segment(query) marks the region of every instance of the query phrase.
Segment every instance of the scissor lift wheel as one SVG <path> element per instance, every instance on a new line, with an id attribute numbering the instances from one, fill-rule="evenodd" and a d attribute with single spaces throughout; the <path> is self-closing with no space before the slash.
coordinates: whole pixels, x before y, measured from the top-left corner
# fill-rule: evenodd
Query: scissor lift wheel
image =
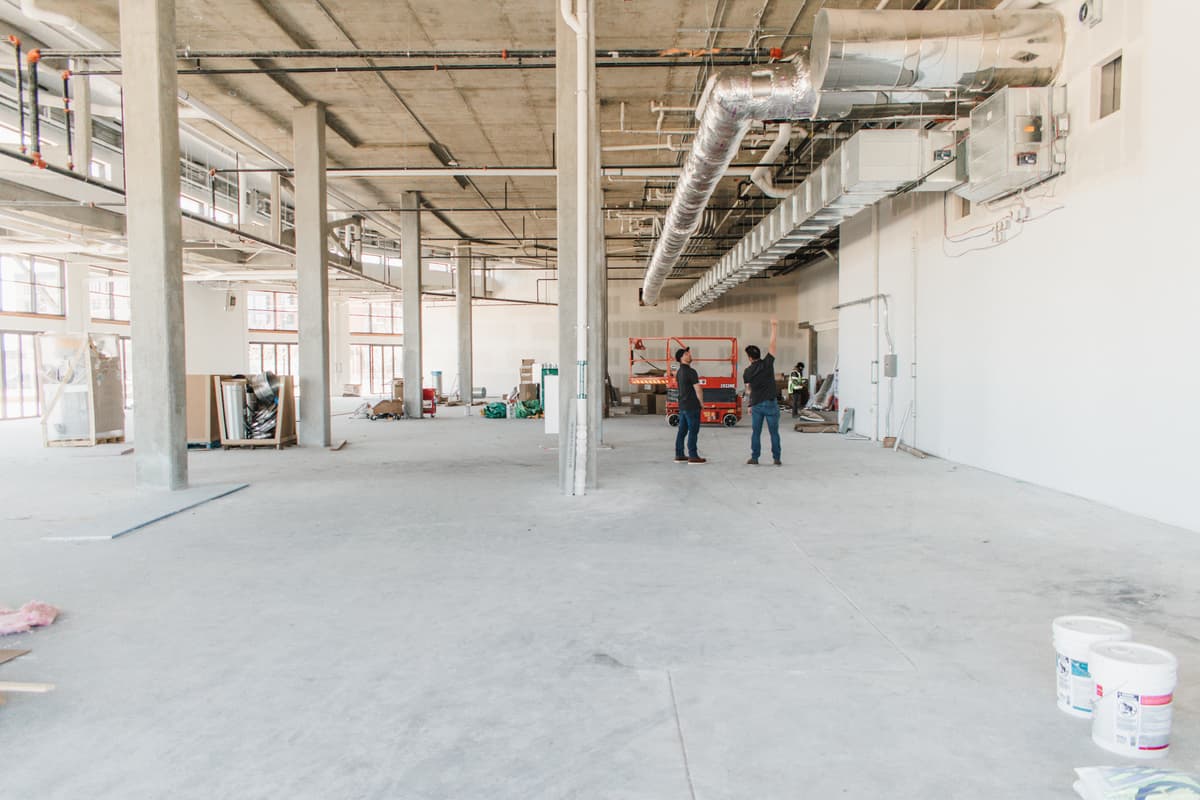
<path id="1" fill-rule="evenodd" d="M 736 425 L 738 421 L 737 416 L 731 413 L 724 415 L 722 420 L 723 424 L 727 427 L 732 427 Z"/>
<path id="2" fill-rule="evenodd" d="M 667 421 L 669 425 L 673 427 L 677 427 L 679 423 L 679 414 L 671 414 L 667 416 Z"/>

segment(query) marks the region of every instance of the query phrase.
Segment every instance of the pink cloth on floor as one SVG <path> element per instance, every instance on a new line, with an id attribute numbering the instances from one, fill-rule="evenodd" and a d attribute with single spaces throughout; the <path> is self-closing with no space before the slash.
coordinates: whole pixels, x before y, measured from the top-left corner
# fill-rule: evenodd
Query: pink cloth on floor
<path id="1" fill-rule="evenodd" d="M 49 625 L 55 620 L 58 614 L 58 609 L 46 603 L 31 601 L 15 611 L 0 606 L 0 635 L 26 632 L 33 627 Z"/>

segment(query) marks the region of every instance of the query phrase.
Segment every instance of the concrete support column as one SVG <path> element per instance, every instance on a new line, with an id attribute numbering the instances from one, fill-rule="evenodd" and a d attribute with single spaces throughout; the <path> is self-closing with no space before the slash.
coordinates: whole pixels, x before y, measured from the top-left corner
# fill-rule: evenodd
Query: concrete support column
<path id="1" fill-rule="evenodd" d="M 472 255 L 470 246 L 464 242 L 457 249 L 458 261 L 456 275 L 456 300 L 458 343 L 458 385 L 466 410 L 466 416 L 471 416 L 473 387 L 473 368 L 472 271 Z"/>
<path id="2" fill-rule="evenodd" d="M 329 314 L 325 132 L 325 107 L 318 102 L 298 108 L 294 113 L 295 207 L 296 258 L 297 272 L 300 405 L 297 431 L 300 446 L 327 447 L 331 440 L 331 397 L 329 363 Z"/>
<path id="3" fill-rule="evenodd" d="M 175 0 L 119 0 L 125 118 L 138 121 L 124 129 L 126 152 L 137 155 L 127 160 L 127 234 L 130 271 L 134 393 L 138 400 L 134 408 L 135 470 L 137 485 L 149 488 L 176 489 L 187 486 L 184 313 L 182 263 L 175 26 Z"/>
<path id="4" fill-rule="evenodd" d="M 73 332 L 87 332 L 91 326 L 90 289 L 90 267 L 86 264 L 75 262 L 67 262 L 65 272 L 67 309 L 66 307 L 67 329 Z"/>
<path id="5" fill-rule="evenodd" d="M 591 452 L 595 458 L 604 442 L 604 412 L 607 402 L 605 378 L 608 372 L 607 353 L 607 264 L 603 214 L 598 211 L 603 208 L 603 192 L 601 181 L 593 181 L 591 199 L 596 212 L 591 215 L 591 246 L 592 260 L 588 266 L 587 277 L 589 284 L 588 373 L 589 435 L 593 444 Z M 600 165 L 600 146 L 595 105 L 593 109 L 591 132 L 594 164 Z M 589 488 L 596 484 L 596 469 L 589 470 Z"/>
<path id="6" fill-rule="evenodd" d="M 84 175 L 90 175 L 90 167 L 93 151 L 92 143 L 93 129 L 91 106 L 90 76 L 73 76 L 71 80 L 71 91 L 73 96 L 71 100 L 73 131 L 73 148 L 76 171 Z M 87 70 L 89 66 L 87 60 L 73 60 L 69 63 L 72 72 Z"/>
<path id="7" fill-rule="evenodd" d="M 278 243 L 282 242 L 282 195 L 281 178 L 278 173 L 271 173 L 270 214 L 270 237 L 273 242 Z"/>
<path id="8" fill-rule="evenodd" d="M 403 330 L 404 334 L 403 347 L 404 407 L 408 418 L 420 418 L 422 414 L 422 387 L 423 383 L 422 338 L 421 256 L 419 194 L 413 191 L 405 191 L 401 198 L 401 237 Z"/>
<path id="9" fill-rule="evenodd" d="M 577 248 L 580 237 L 592 238 L 595 234 L 595 220 L 601 208 L 594 200 L 599 179 L 598 147 L 595 143 L 598 134 L 594 63 L 595 41 L 595 0 L 576 0 L 576 12 L 586 10 L 588 23 L 587 54 L 589 112 L 587 130 L 578 131 L 576 107 L 577 85 L 576 77 L 578 44 L 575 33 L 563 19 L 561 13 L 556 14 L 556 116 L 557 212 L 560 421 L 559 446 L 559 485 L 564 493 L 574 493 L 574 479 L 579 381 L 578 360 L 588 360 L 589 366 L 587 379 L 589 447 L 586 462 L 586 486 L 596 486 L 598 437 L 602 391 L 595 391 L 597 373 L 602 387 L 601 359 L 592 355 L 594 338 L 590 335 L 586 353 L 579 353 L 577 347 L 578 316 L 576 302 L 578 282 L 582 280 L 591 283 L 591 264 L 578 264 Z M 588 224 L 578 228 L 578 186 L 581 181 L 587 183 Z M 578 136 L 588 137 L 590 158 L 587 168 L 581 171 L 577 162 Z M 595 300 L 589 302 L 588 317 L 594 313 Z M 592 318 L 582 321 L 590 326 L 596 321 Z"/>

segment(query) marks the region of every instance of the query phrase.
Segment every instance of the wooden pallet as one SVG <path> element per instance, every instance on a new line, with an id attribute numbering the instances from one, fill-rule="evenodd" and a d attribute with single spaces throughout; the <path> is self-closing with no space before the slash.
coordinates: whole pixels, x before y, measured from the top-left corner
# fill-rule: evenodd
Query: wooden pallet
<path id="1" fill-rule="evenodd" d="M 801 419 L 794 424 L 794 430 L 798 432 L 807 433 L 839 433 L 839 426 L 836 412 L 815 412 L 822 418 L 821 421 Z"/>
<path id="2" fill-rule="evenodd" d="M 47 440 L 45 444 L 49 447 L 78 447 L 93 446 L 101 444 L 125 443 L 125 438 L 124 434 L 119 436 L 101 437 L 89 438 L 91 437 L 55 440 Z"/>

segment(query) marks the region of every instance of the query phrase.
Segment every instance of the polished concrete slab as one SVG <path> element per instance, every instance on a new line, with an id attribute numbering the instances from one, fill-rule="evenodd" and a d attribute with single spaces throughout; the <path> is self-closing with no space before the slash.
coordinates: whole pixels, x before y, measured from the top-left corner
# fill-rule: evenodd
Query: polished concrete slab
<path id="1" fill-rule="evenodd" d="M 189 469 L 194 482 L 249 482 L 247 489 L 163 520 L 137 535 L 98 544 L 42 541 L 133 482 L 131 458 L 39 448 L 23 422 L 0 424 L 0 604 L 42 599 L 64 609 L 56 625 L 3 641 L 35 652 L 0 668 L 0 679 L 54 681 L 52 695 L 14 696 L 0 712 L 0 752 L 22 754 L 4 765 L 3 788 L 14 797 L 352 798 L 1069 798 L 1076 766 L 1122 763 L 1090 743 L 1087 725 L 1055 709 L 1049 620 L 1061 613 L 1095 613 L 1128 621 L 1140 639 L 1175 651 L 1182 663 L 1171 765 L 1194 767 L 1200 759 L 1200 700 L 1192 674 L 1200 658 L 1199 536 L 1061 494 L 935 459 L 922 461 L 834 435 L 784 434 L 784 468 L 745 466 L 748 429 L 704 429 L 705 466 L 672 464 L 671 432 L 659 417 L 610 420 L 600 490 L 581 499 L 556 493 L 557 454 L 537 423 L 444 415 L 432 421 L 335 420 L 334 437 L 349 440 L 344 450 L 192 451 Z"/>

